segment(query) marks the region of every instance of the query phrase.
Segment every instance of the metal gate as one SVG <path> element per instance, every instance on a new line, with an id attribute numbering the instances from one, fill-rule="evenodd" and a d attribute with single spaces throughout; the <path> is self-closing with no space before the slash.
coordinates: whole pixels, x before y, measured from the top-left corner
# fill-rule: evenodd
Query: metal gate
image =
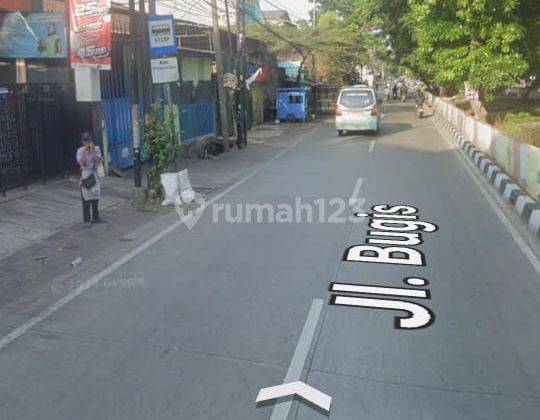
<path id="1" fill-rule="evenodd" d="M 56 174 L 62 173 L 72 167 L 73 155 L 77 144 L 74 139 L 73 116 L 74 103 L 69 103 L 67 91 L 60 85 L 47 84 L 18 86 L 6 88 L 0 96 L 0 191 L 24 185 L 33 180 Z"/>
<path id="2" fill-rule="evenodd" d="M 23 132 L 20 122 L 21 109 L 20 108 L 20 102 L 15 92 L 4 90 L 0 95 L 0 191 L 23 185 L 30 174 L 29 147 L 27 138 Z"/>

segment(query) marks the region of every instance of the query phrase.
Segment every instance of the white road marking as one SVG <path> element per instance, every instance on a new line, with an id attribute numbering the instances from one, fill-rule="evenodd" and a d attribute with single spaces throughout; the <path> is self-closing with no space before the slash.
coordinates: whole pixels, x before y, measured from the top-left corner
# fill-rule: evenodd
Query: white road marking
<path id="1" fill-rule="evenodd" d="M 318 321 L 323 307 L 323 299 L 314 299 L 299 339 L 288 370 L 284 379 L 284 383 L 299 381 L 301 377 L 317 328 Z M 287 420 L 292 404 L 292 400 L 278 403 L 274 407 L 270 420 Z"/>
<path id="2" fill-rule="evenodd" d="M 357 205 L 361 200 L 359 196 L 363 183 L 363 178 L 358 178 L 356 183 L 354 187 L 348 202 L 349 203 L 349 207 L 353 207 Z"/>
<path id="3" fill-rule="evenodd" d="M 375 145 L 375 140 L 372 140 L 370 143 L 368 151 L 369 154 L 373 153 Z"/>
<path id="4" fill-rule="evenodd" d="M 540 274 L 540 262 L 538 258 L 527 242 L 515 227 L 492 195 L 482 183 L 479 178 L 481 176 L 474 165 L 462 154 L 461 149 L 458 149 L 454 143 L 450 141 L 446 134 L 435 122 L 434 125 L 441 134 L 443 138 L 453 149 L 456 155 L 470 177 L 481 192 L 499 219 L 509 232 L 520 249 L 526 257 L 538 274 Z"/>
<path id="5" fill-rule="evenodd" d="M 421 298 L 427 298 L 428 296 L 427 291 L 423 290 L 411 289 L 404 288 L 384 287 L 376 286 L 360 285 L 337 283 L 332 283 L 332 291 L 341 292 L 345 292 L 367 294 L 373 294 L 414 297 Z"/>
<path id="6" fill-rule="evenodd" d="M 293 395 L 298 395 L 328 412 L 330 411 L 331 402 L 332 398 L 328 395 L 300 381 L 293 382 L 271 387 L 261 389 L 256 399 L 257 403 Z"/>
<path id="7" fill-rule="evenodd" d="M 415 329 L 427 327 L 433 322 L 434 318 L 432 312 L 424 306 L 411 302 L 398 300 L 378 299 L 334 295 L 333 305 L 353 306 L 363 308 L 374 308 L 379 309 L 405 311 L 409 313 L 407 317 L 395 316 L 395 322 L 396 328 L 407 329 Z"/>
<path id="8" fill-rule="evenodd" d="M 37 315 L 32 317 L 9 333 L 0 339 L 0 350 L 5 347 L 37 325 L 77 297 L 141 253 L 183 224 L 182 220 L 179 220 L 174 223 L 147 240 L 143 243 L 94 276 L 84 282 L 78 287 L 48 307 Z M 314 129 L 308 131 L 285 149 L 271 158 L 264 166 L 251 172 L 211 199 L 207 202 L 201 212 L 209 206 L 239 186 L 243 184 L 259 172 L 270 163 L 280 157 L 286 152 L 290 150 L 310 135 Z"/>

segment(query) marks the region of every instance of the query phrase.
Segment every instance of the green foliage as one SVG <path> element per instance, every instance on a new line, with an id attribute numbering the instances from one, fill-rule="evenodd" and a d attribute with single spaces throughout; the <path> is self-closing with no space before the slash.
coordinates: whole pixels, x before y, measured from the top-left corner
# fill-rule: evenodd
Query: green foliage
<path id="1" fill-rule="evenodd" d="M 145 150 L 149 160 L 148 171 L 149 188 L 158 188 L 160 184 L 160 174 L 162 173 L 173 164 L 180 146 L 175 138 L 173 118 L 171 114 L 163 118 L 161 108 L 156 105 L 152 107 L 152 116 L 150 121 L 144 127 Z"/>
<path id="2" fill-rule="evenodd" d="M 395 66 L 403 66 L 411 70 L 415 76 L 434 86 L 442 87 L 451 92 L 461 90 L 465 81 L 481 89 L 482 94 L 489 100 L 499 89 L 513 85 L 518 77 L 537 75 L 536 82 L 540 82 L 540 0 L 321 0 L 320 9 L 325 12 L 333 11 L 349 24 L 354 25 L 365 35 L 364 40 L 369 49 L 375 48 L 379 59 L 385 60 Z"/>
<path id="3" fill-rule="evenodd" d="M 272 51 L 284 57 L 289 57 L 296 54 L 301 56 L 304 63 L 314 58 L 323 81 L 340 84 L 351 70 L 357 65 L 367 60 L 364 36 L 359 29 L 339 16 L 336 12 L 326 12 L 320 14 L 315 28 L 301 21 L 296 27 L 271 25 L 273 34 L 266 29 L 255 23 L 248 26 L 248 36 L 265 41 Z"/>
<path id="4" fill-rule="evenodd" d="M 366 36 L 357 28 L 339 18 L 337 14 L 333 12 L 325 12 L 319 16 L 319 20 L 315 29 L 312 29 L 310 38 L 313 52 L 314 50 L 317 61 L 317 63 L 321 71 L 323 78 L 332 83 L 341 84 L 344 80 L 349 72 L 357 65 L 368 62 L 369 57 L 366 47 Z"/>
<path id="5" fill-rule="evenodd" d="M 410 30 L 415 46 L 406 59 L 431 83 L 454 91 L 462 87 L 467 80 L 472 86 L 480 87 L 486 98 L 490 99 L 496 91 L 514 83 L 517 78 L 525 73 L 528 66 L 523 54 L 518 47 L 525 34 L 524 26 L 520 23 L 517 0 L 409 0 L 409 11 L 405 13 L 401 19 L 402 24 Z"/>
<path id="6" fill-rule="evenodd" d="M 528 76 L 536 76 L 536 86 L 540 85 L 540 0 L 520 0 L 517 11 L 519 19 L 525 30 L 525 35 L 520 42 L 520 49 L 523 53 L 524 57 L 527 61 L 529 66 Z"/>
<path id="7" fill-rule="evenodd" d="M 509 135 L 514 138 L 524 142 L 540 146 L 540 116 L 533 115 L 528 112 L 519 112 L 517 113 L 511 113 L 507 114 L 500 120 L 496 122 L 496 125 Z"/>

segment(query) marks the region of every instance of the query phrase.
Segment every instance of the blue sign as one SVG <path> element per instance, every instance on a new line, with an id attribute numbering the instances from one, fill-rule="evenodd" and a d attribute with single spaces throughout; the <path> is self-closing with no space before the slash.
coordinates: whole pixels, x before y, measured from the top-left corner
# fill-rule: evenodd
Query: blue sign
<path id="1" fill-rule="evenodd" d="M 173 15 L 164 15 L 160 16 L 150 16 L 148 19 L 149 43 L 150 53 L 151 57 L 169 56 L 172 55 L 176 56 L 178 50 L 174 19 Z"/>
<path id="2" fill-rule="evenodd" d="M 0 14 L 0 58 L 64 58 L 67 56 L 66 27 L 66 22 L 63 13 L 31 13 L 25 16 L 19 12 Z"/>

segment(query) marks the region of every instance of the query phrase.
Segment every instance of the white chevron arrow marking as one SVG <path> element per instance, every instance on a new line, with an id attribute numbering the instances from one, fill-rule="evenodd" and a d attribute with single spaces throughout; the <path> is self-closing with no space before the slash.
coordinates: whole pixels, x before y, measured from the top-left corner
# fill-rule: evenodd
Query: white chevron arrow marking
<path id="1" fill-rule="evenodd" d="M 300 381 L 296 381 L 276 386 L 264 388 L 260 390 L 256 400 L 257 403 L 292 395 L 297 395 L 321 408 L 327 412 L 329 412 L 332 398 L 320 391 Z"/>

